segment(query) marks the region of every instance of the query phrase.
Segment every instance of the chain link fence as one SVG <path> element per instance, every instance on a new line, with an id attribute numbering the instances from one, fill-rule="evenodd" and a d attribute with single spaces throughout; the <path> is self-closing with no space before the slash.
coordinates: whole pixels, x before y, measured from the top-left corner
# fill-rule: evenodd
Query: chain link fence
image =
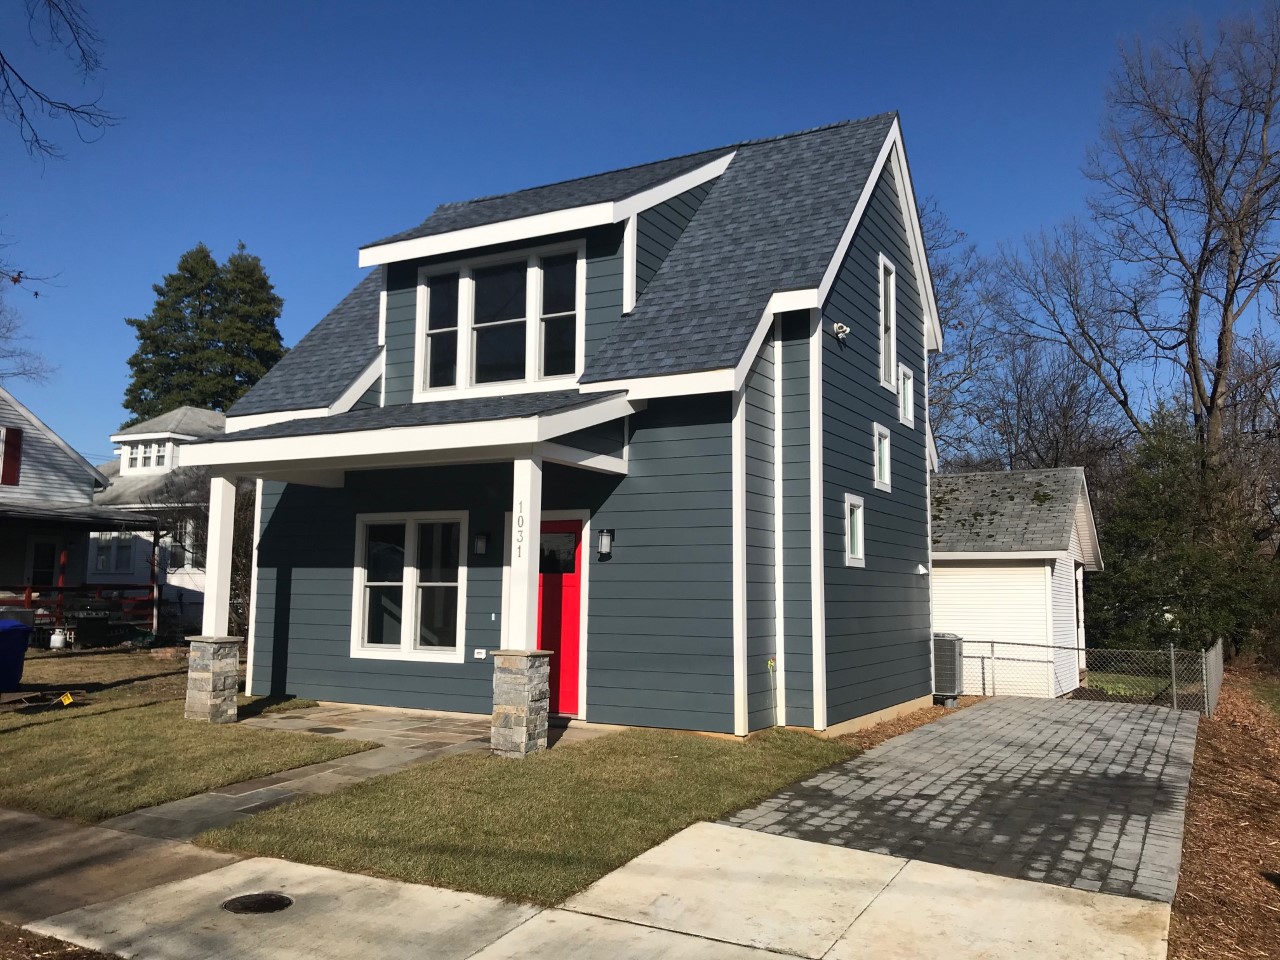
<path id="1" fill-rule="evenodd" d="M 963 640 L 957 644 L 960 659 L 957 663 L 961 695 L 1057 697 L 1096 701 L 1153 704 L 1213 715 L 1222 681 L 1223 657 L 1221 642 L 1201 651 L 1170 647 L 1146 650 L 1089 648 L 1040 644 Z"/>

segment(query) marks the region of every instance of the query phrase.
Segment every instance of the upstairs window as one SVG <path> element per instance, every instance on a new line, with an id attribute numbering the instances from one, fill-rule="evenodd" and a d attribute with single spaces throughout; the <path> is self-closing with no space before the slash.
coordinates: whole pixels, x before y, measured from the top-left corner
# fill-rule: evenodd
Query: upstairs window
<path id="1" fill-rule="evenodd" d="M 156 445 L 155 462 L 155 466 L 160 467 L 165 466 L 166 461 L 167 447 L 166 443 L 162 442 Z"/>
<path id="2" fill-rule="evenodd" d="M 128 445 L 128 467 L 131 469 L 136 469 L 139 463 L 140 447 L 137 445 Z"/>
<path id="3" fill-rule="evenodd" d="M 459 274 L 455 272 L 430 278 L 426 285 L 428 293 L 425 363 L 426 371 L 426 384 L 427 388 L 454 387 L 457 379 L 458 339 L 458 300 Z"/>
<path id="4" fill-rule="evenodd" d="M 844 497 L 845 504 L 844 515 L 845 565 L 851 567 L 865 567 L 864 504 L 862 498 L 846 493 Z"/>
<path id="5" fill-rule="evenodd" d="M 473 383 L 480 384 L 519 380 L 526 378 L 526 345 L 525 341 L 528 269 L 525 260 L 474 270 L 474 338 Z"/>
<path id="6" fill-rule="evenodd" d="M 150 468 L 152 465 L 152 461 L 154 448 L 154 444 L 144 444 L 142 447 L 142 455 L 141 466 L 144 468 Z"/>
<path id="7" fill-rule="evenodd" d="M 550 377 L 572 375 L 576 367 L 577 322 L 576 304 L 577 258 L 575 253 L 542 259 L 541 314 L 541 376 Z"/>
<path id="8" fill-rule="evenodd" d="M 905 365 L 899 364 L 898 387 L 899 417 L 901 423 L 914 429 L 915 421 L 915 404 L 914 373 Z"/>
<path id="9" fill-rule="evenodd" d="M 15 427 L 0 428 L 0 485 L 7 486 L 18 486 L 20 482 L 22 451 L 23 429 Z"/>
<path id="10" fill-rule="evenodd" d="M 879 348 L 881 385 L 895 391 L 897 386 L 895 378 L 897 372 L 896 351 L 896 272 L 891 262 L 882 255 L 879 259 Z"/>
<path id="11" fill-rule="evenodd" d="M 885 427 L 879 424 L 873 424 L 873 475 L 875 489 L 887 492 L 891 492 L 891 438 L 890 431 Z"/>

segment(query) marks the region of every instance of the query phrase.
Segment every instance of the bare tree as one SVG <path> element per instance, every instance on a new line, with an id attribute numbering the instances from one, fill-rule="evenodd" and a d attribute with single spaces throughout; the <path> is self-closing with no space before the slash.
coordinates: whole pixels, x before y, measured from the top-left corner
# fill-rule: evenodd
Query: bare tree
<path id="1" fill-rule="evenodd" d="M 1171 362 L 1185 375 L 1192 413 L 1207 464 L 1215 464 L 1222 452 L 1227 407 L 1243 324 L 1263 299 L 1273 306 L 1280 263 L 1280 128 L 1280 6 L 1271 1 L 1254 14 L 1224 20 L 1210 38 L 1194 25 L 1172 40 L 1148 46 L 1136 41 L 1124 48 L 1108 94 L 1109 115 L 1099 141 L 1089 154 L 1086 171 L 1099 188 L 1090 204 L 1104 254 L 1148 281 L 1157 295 L 1127 318 L 1151 358 Z M 1114 393 L 1119 393 L 1114 369 L 1101 369 Z"/>
<path id="2" fill-rule="evenodd" d="M 43 381 L 50 371 L 47 361 L 27 345 L 28 340 L 22 330 L 20 320 L 11 308 L 5 303 L 2 290 L 0 290 L 0 384 L 17 379 Z"/>

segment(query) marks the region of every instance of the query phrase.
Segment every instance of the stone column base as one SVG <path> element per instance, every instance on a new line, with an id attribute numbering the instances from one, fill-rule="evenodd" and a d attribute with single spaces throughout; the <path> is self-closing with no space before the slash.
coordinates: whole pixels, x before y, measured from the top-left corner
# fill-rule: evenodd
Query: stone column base
<path id="1" fill-rule="evenodd" d="M 190 646 L 187 695 L 184 715 L 185 719 L 216 723 L 231 723 L 237 721 L 237 705 L 239 653 L 244 638 L 199 636 L 188 638 Z"/>
<path id="2" fill-rule="evenodd" d="M 522 757 L 547 748 L 551 651 L 499 650 L 494 653 L 493 702 L 491 746 L 495 755 L 510 757 Z"/>

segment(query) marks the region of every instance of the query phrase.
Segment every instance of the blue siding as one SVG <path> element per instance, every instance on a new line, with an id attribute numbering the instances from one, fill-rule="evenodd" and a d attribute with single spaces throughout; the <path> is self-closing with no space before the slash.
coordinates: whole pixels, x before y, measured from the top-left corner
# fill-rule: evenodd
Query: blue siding
<path id="1" fill-rule="evenodd" d="M 786 717 L 787 725 L 813 727 L 813 656 L 810 538 L 809 364 L 810 314 L 800 311 L 782 315 L 777 349 L 779 358 L 779 388 L 782 393 L 781 441 L 782 445 L 783 551 Z"/>
<path id="2" fill-rule="evenodd" d="M 587 263 L 585 337 L 585 359 L 588 365 L 596 349 L 611 333 L 622 315 L 624 259 L 623 254 L 623 238 L 625 227 L 621 224 L 594 231 L 588 235 L 586 253 Z"/>
<path id="3" fill-rule="evenodd" d="M 913 369 L 916 385 L 924 384 L 923 314 L 892 172 L 887 168 L 876 188 L 823 309 L 825 321 L 845 323 L 852 329 L 844 345 L 828 334 L 823 336 L 823 455 L 825 590 L 828 722 L 832 724 L 879 710 L 930 693 L 929 580 L 915 573 L 916 564 L 928 564 L 928 509 L 923 390 L 917 388 L 916 428 L 899 423 L 896 393 L 880 386 L 878 362 L 878 255 L 883 252 L 896 266 L 898 360 Z M 847 491 L 865 498 L 866 568 L 844 566 L 843 497 Z M 872 474 L 873 421 L 891 430 L 892 492 L 876 491 Z"/>
<path id="4" fill-rule="evenodd" d="M 775 686 L 776 673 L 768 665 L 776 653 L 775 591 L 774 420 L 774 344 L 768 340 L 762 347 L 745 384 L 745 456 L 746 512 L 747 694 L 748 728 L 752 730 L 773 725 L 778 721 Z"/>
<path id="5" fill-rule="evenodd" d="M 667 257 L 711 189 L 712 183 L 705 183 L 691 189 L 663 203 L 640 213 L 637 220 L 636 247 L 636 294 L 638 298 Z"/>
<path id="6" fill-rule="evenodd" d="M 385 405 L 411 402 L 414 385 L 414 367 L 416 311 L 417 263 L 395 263 L 387 266 L 386 341 L 386 378 Z"/>

